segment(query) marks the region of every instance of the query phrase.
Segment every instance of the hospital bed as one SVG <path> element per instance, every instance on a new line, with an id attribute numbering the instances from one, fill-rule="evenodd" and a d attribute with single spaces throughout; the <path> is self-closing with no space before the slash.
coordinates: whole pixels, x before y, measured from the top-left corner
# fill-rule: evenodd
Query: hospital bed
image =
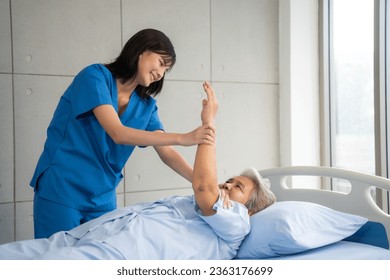
<path id="1" fill-rule="evenodd" d="M 390 237 L 390 216 L 381 210 L 374 201 L 371 194 L 373 188 L 385 190 L 386 196 L 390 189 L 390 179 L 337 168 L 306 166 L 295 166 L 268 169 L 259 171 L 262 176 L 269 180 L 270 187 L 277 197 L 277 202 L 264 210 L 251 216 L 252 229 L 241 245 L 236 258 L 241 259 L 278 259 L 309 260 L 313 259 L 328 260 L 342 259 L 353 260 L 358 259 L 367 260 L 390 259 L 389 241 Z M 344 193 L 327 190 L 289 187 L 291 178 L 303 177 L 316 177 L 320 180 L 342 180 L 342 182 L 350 182 L 351 192 Z"/>

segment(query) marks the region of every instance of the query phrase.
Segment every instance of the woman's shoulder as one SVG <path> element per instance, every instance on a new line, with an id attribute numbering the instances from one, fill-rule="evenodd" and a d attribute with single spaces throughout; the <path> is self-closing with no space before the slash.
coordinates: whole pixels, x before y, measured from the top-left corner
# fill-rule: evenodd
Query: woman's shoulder
<path id="1" fill-rule="evenodd" d="M 105 75 L 111 75 L 111 73 L 108 68 L 106 68 L 103 64 L 97 63 L 93 64 L 91 64 L 82 69 L 79 74 L 86 73 L 101 73 Z"/>
<path id="2" fill-rule="evenodd" d="M 113 76 L 109 70 L 102 64 L 95 63 L 87 66 L 80 71 L 75 77 L 75 81 L 95 80 L 100 80 L 104 81 L 108 83 L 111 83 L 115 80 Z"/>

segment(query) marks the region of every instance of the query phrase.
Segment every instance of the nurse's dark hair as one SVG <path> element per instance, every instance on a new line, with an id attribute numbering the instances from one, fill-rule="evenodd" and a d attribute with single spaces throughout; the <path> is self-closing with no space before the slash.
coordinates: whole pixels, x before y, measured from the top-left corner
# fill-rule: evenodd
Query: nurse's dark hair
<path id="1" fill-rule="evenodd" d="M 159 54 L 163 57 L 165 64 L 169 66 L 169 70 L 172 68 L 176 61 L 176 56 L 174 48 L 169 38 L 161 31 L 153 29 L 145 29 L 138 32 L 127 41 L 118 57 L 111 63 L 105 65 L 120 81 L 123 84 L 135 79 L 138 68 L 138 63 L 140 55 L 146 51 L 150 51 Z M 152 83 L 147 87 L 139 85 L 137 86 L 136 90 L 141 98 L 145 99 L 150 96 L 155 96 L 162 91 L 164 80 L 164 75 L 160 80 Z"/>

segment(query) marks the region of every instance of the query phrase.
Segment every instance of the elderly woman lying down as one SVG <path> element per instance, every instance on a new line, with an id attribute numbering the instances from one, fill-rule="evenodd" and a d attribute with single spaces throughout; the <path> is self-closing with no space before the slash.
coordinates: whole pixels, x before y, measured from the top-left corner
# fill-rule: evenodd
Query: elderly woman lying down
<path id="1" fill-rule="evenodd" d="M 215 144 L 200 144 L 197 148 L 193 172 L 193 186 L 194 195 L 182 197 L 175 196 L 150 203 L 139 204 L 116 210 L 79 226 L 69 231 L 59 232 L 46 239 L 40 239 L 21 241 L 0 245 L 0 259 L 233 259 L 243 239 L 250 232 L 249 216 L 265 208 L 275 201 L 275 197 L 263 182 L 261 177 L 255 169 L 247 169 L 239 176 L 234 177 L 222 184 L 218 185 L 216 173 L 216 159 Z M 208 98 L 204 101 L 201 116 L 202 124 L 214 124 L 218 105 L 213 88 L 206 82 L 203 86 Z M 215 131 L 210 131 L 211 136 L 215 138 Z"/>

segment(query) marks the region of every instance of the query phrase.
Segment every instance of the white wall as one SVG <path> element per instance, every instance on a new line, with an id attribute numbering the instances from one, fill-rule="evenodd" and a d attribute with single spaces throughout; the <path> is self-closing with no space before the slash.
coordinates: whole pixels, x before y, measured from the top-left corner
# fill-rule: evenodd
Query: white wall
<path id="1" fill-rule="evenodd" d="M 164 31 L 175 44 L 178 62 L 168 75 L 164 90 L 158 100 L 161 117 L 168 131 L 187 132 L 198 126 L 202 91 L 201 85 L 204 80 L 211 80 L 218 94 L 220 106 L 217 122 L 218 130 L 218 171 L 220 180 L 225 180 L 228 176 L 235 175 L 248 166 L 254 166 L 260 169 L 278 166 L 280 162 L 279 139 L 279 1 L 273 0 L 91 0 L 0 0 L 0 243 L 32 238 L 32 190 L 28 185 L 45 140 L 45 132 L 59 98 L 76 73 L 90 63 L 110 61 L 117 56 L 123 44 L 129 37 L 142 28 L 151 27 Z M 190 184 L 176 175 L 160 162 L 152 148 L 136 150 L 125 167 L 125 178 L 118 189 L 118 204 L 121 206 L 172 194 L 187 194 L 191 192 Z M 189 162 L 193 162 L 195 147 L 186 148 L 178 147 Z"/>
<path id="2" fill-rule="evenodd" d="M 320 137 L 319 72 L 319 52 L 318 1 L 306 0 L 279 0 L 279 43 L 280 87 L 279 95 L 280 101 L 280 162 L 281 166 L 304 165 L 321 165 L 320 150 L 321 141 Z M 296 176 L 291 179 L 291 186 L 295 187 L 316 188 L 320 186 L 320 180 L 316 177 L 302 177 Z"/>
<path id="3" fill-rule="evenodd" d="M 319 147 L 320 142 L 319 135 L 319 75 L 318 30 L 318 5 L 317 1 L 307 0 L 280 0 L 280 103 L 281 131 L 288 131 L 290 136 L 281 138 L 281 165 L 297 165 L 301 164 L 314 165 L 319 164 Z"/>

